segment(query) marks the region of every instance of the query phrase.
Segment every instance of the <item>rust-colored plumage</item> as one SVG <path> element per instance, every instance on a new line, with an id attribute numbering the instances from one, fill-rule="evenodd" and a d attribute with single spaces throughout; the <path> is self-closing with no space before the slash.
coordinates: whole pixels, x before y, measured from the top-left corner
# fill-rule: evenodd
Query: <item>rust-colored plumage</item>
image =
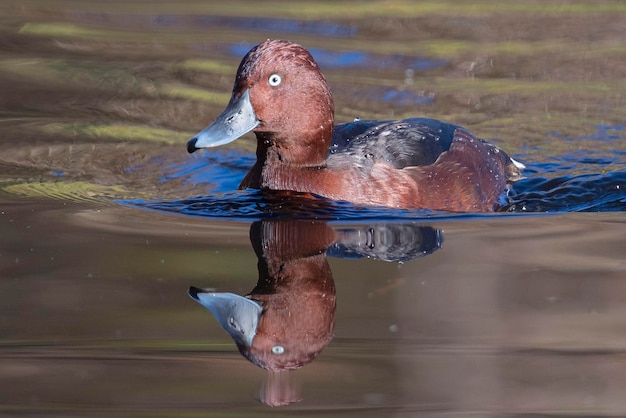
<path id="1" fill-rule="evenodd" d="M 251 130 L 255 132 L 257 139 L 257 160 L 239 187 L 304 192 L 363 205 L 386 206 L 400 208 L 418 208 L 462 212 L 495 211 L 507 190 L 507 183 L 519 178 L 522 165 L 513 161 L 501 149 L 480 139 L 461 127 L 430 119 L 416 118 L 399 121 L 362 121 L 334 126 L 334 106 L 331 92 L 319 68 L 308 51 L 299 45 L 284 40 L 269 40 L 254 47 L 243 59 L 238 69 L 231 102 L 225 111 L 215 123 L 190 140 L 188 150 L 218 145 L 233 140 Z M 230 129 L 226 142 L 218 137 L 224 131 L 220 126 L 232 122 L 246 128 Z M 241 113 L 249 116 L 240 123 Z"/>
<path id="2" fill-rule="evenodd" d="M 326 248 L 335 241 L 335 232 L 325 224 L 297 221 L 287 221 L 277 222 L 266 221 L 253 224 L 251 228 L 251 241 L 257 254 L 259 276 L 257 284 L 248 297 L 264 306 L 252 346 L 238 345 L 240 352 L 252 362 L 263 368 L 274 371 L 296 369 L 312 361 L 332 339 L 335 321 L 336 295 L 334 280 L 326 258 Z"/>

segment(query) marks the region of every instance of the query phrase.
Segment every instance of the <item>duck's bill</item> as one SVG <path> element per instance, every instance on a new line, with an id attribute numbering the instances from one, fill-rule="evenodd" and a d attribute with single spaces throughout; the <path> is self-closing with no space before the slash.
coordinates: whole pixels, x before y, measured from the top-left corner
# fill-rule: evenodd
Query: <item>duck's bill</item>
<path id="1" fill-rule="evenodd" d="M 195 300 L 208 309 L 215 317 L 221 326 L 233 339 L 237 343 L 252 347 L 252 345 L 263 309 L 259 303 L 245 297 L 230 293 L 209 292 L 192 286 L 189 290 L 189 295 Z"/>
<path id="2" fill-rule="evenodd" d="M 232 97 L 227 107 L 217 119 L 209 126 L 190 139 L 187 144 L 188 153 L 191 153 L 201 148 L 208 148 L 223 145 L 231 142 L 257 127 L 260 122 L 257 118 L 249 98 L 249 90 L 246 90 L 239 98 Z"/>

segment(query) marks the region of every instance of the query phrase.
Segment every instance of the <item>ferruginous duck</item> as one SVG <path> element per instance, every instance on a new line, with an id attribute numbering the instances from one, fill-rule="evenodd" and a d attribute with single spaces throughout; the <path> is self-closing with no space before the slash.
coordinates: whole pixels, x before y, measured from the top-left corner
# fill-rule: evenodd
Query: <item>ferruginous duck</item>
<path id="1" fill-rule="evenodd" d="M 361 121 L 334 126 L 334 105 L 330 89 L 316 62 L 308 51 L 300 45 L 282 40 L 268 40 L 251 49 L 239 65 L 231 98 L 225 110 L 212 124 L 188 141 L 188 151 L 219 146 L 233 141 L 252 130 L 257 138 L 257 161 L 240 184 L 240 189 L 251 188 L 270 190 L 284 190 L 314 194 L 333 200 L 347 201 L 359 205 L 465 212 L 486 212 L 495 210 L 502 204 L 510 182 L 520 179 L 520 171 L 524 166 L 512 159 L 501 149 L 475 136 L 467 130 L 453 124 L 426 118 L 413 118 L 396 121 Z"/>

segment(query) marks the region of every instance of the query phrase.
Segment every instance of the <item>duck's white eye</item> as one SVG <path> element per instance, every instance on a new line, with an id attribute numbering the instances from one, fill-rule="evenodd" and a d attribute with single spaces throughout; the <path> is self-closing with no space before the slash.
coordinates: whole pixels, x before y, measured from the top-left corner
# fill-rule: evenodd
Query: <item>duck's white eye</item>
<path id="1" fill-rule="evenodd" d="M 270 85 L 271 86 L 275 87 L 281 84 L 282 80 L 281 76 L 280 75 L 275 73 L 275 74 L 270 75 L 268 82 Z"/>
<path id="2" fill-rule="evenodd" d="M 273 354 L 277 354 L 278 355 L 283 354 L 285 350 L 283 346 L 282 346 L 276 345 L 278 346 L 273 346 L 271 350 Z"/>

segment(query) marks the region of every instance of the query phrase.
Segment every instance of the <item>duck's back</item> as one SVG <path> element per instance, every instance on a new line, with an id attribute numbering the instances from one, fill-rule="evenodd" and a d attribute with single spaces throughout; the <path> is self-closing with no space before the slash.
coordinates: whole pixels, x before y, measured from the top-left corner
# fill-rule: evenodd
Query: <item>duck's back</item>
<path id="1" fill-rule="evenodd" d="M 458 126 L 432 119 L 422 118 L 411 118 L 398 121 L 357 121 L 336 126 L 334 132 L 329 154 L 346 153 L 354 157 L 359 157 L 377 161 L 383 161 L 399 169 L 411 166 L 421 166 L 433 164 L 441 154 L 450 149 L 454 137 L 454 133 Z"/>
<path id="2" fill-rule="evenodd" d="M 457 125 L 427 118 L 410 118 L 397 121 L 360 120 L 335 126 L 332 139 L 329 155 L 338 154 L 346 154 L 353 158 L 363 158 L 375 161 L 382 161 L 398 169 L 431 165 L 445 152 L 449 151 L 455 139 L 466 139 L 468 135 L 474 137 L 469 131 Z M 488 147 L 492 148 L 503 162 L 504 171 L 507 182 L 513 182 L 521 179 L 521 169 L 525 166 L 513 160 L 501 149 L 479 138 L 474 139 Z"/>

